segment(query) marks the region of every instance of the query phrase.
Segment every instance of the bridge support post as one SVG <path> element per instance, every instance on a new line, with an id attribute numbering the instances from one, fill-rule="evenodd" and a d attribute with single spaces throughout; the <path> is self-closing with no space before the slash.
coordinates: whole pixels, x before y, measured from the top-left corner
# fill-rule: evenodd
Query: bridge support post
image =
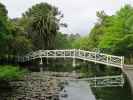
<path id="1" fill-rule="evenodd" d="M 40 72 L 43 72 L 43 62 L 41 56 L 40 59 Z"/>
<path id="2" fill-rule="evenodd" d="M 75 69 L 76 65 L 75 54 L 76 50 L 74 48 L 73 60 L 73 66 Z"/>
<path id="3" fill-rule="evenodd" d="M 76 65 L 76 61 L 74 57 L 73 59 L 73 66 L 75 69 Z"/>

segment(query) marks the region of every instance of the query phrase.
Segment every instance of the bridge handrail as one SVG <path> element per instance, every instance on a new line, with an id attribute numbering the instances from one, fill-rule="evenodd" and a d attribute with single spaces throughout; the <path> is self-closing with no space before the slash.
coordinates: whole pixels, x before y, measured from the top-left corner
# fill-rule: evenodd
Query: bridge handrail
<path id="1" fill-rule="evenodd" d="M 86 52 L 97 54 L 108 56 L 120 58 L 124 56 L 118 56 L 107 54 L 95 52 L 91 51 L 87 51 L 78 49 L 79 50 L 75 49 L 65 49 L 63 50 L 40 50 L 33 52 L 27 54 L 27 55 L 40 52 L 53 51 L 72 51 L 77 50 L 75 51 L 80 51 L 83 52 L 81 51 Z"/>
<path id="2" fill-rule="evenodd" d="M 118 56 L 106 54 L 97 52 L 88 51 L 77 49 L 66 49 L 62 50 L 40 50 L 33 52 L 29 53 L 21 58 L 21 59 L 23 62 L 29 60 L 38 58 L 47 57 L 61 57 L 59 58 L 64 57 L 75 58 L 85 60 L 92 61 L 96 63 L 99 63 L 113 66 L 122 68 L 124 64 L 124 57 L 122 56 Z"/>

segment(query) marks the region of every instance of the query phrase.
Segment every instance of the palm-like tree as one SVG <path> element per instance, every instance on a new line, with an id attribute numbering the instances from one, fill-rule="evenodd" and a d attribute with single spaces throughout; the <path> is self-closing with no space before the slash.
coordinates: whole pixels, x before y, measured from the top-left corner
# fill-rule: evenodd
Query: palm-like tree
<path id="1" fill-rule="evenodd" d="M 58 30 L 59 28 L 59 23 L 60 19 L 56 17 L 61 14 L 58 11 L 58 9 L 46 3 L 40 3 L 42 4 L 38 4 L 29 9 L 24 15 L 25 19 L 27 17 L 29 19 L 30 23 L 29 28 L 30 26 L 29 30 L 30 29 L 29 35 L 32 39 L 33 42 L 35 46 L 35 49 L 53 49 L 54 45 L 54 41 Z"/>

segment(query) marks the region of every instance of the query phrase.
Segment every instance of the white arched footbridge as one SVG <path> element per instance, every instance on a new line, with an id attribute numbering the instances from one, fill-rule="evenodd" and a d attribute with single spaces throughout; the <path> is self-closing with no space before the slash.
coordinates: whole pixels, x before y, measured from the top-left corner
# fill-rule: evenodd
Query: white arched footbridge
<path id="1" fill-rule="evenodd" d="M 40 64 L 43 64 L 43 60 L 41 59 L 46 58 L 68 58 L 73 59 L 73 66 L 76 66 L 75 61 L 75 59 L 78 59 L 92 62 L 106 65 L 116 67 L 122 69 L 123 69 L 124 65 L 124 57 L 122 56 L 116 56 L 102 53 L 96 52 L 87 51 L 78 49 L 67 49 L 65 50 L 40 50 L 33 52 L 28 53 L 28 54 L 23 56 L 19 56 L 17 57 L 17 61 L 22 63 L 31 61 L 32 60 L 36 59 L 40 59 Z M 110 87 L 119 86 L 123 86 L 124 82 L 124 80 L 123 76 L 119 75 L 115 76 L 101 77 L 86 78 L 82 79 L 71 79 L 73 80 L 80 81 L 78 80 L 82 81 L 85 80 L 89 82 L 92 87 L 94 86 L 95 87 Z M 39 70 L 42 71 L 42 69 Z"/>
<path id="2" fill-rule="evenodd" d="M 122 69 L 124 65 L 124 57 L 122 56 L 118 56 L 110 55 L 102 53 L 88 51 L 77 49 L 68 49 L 66 50 L 40 50 L 33 52 L 30 53 L 22 57 L 17 57 L 18 62 L 25 62 L 35 59 L 39 59 L 37 58 L 41 59 L 41 63 L 42 62 L 42 58 L 72 58 L 75 65 L 75 59 L 79 59 L 87 61 L 91 61 L 92 62 L 106 65 L 111 66 L 117 67 Z"/>

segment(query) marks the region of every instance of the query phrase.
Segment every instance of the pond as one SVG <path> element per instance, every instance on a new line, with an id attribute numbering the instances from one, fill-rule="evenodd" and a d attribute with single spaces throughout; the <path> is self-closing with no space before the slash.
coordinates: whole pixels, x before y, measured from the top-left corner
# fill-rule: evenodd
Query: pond
<path id="1" fill-rule="evenodd" d="M 66 85 L 65 89 L 64 89 L 67 95 L 67 97 L 61 97 L 60 100 L 96 100 L 95 96 L 94 95 L 91 90 L 91 89 L 88 84 L 87 82 L 68 82 L 68 85 Z"/>
<path id="2" fill-rule="evenodd" d="M 92 88 L 90 87 L 88 82 L 84 81 L 68 81 L 66 85 L 65 84 L 64 89 L 61 93 L 60 100 L 133 100 L 132 96 L 131 95 L 131 91 L 130 87 L 128 83 L 128 81 L 126 81 L 124 86 L 122 87 L 118 87 L 102 88 Z M 0 100 L 12 100 L 10 99 L 2 99 L 1 97 L 5 95 L 9 95 L 8 96 L 15 94 L 17 92 L 9 90 L 11 88 L 4 89 L 3 91 L 0 87 Z M 36 82 L 35 80 L 37 86 L 32 85 L 34 88 L 32 90 L 37 88 L 35 87 L 40 87 L 41 85 L 41 89 L 43 89 L 43 87 L 45 87 L 43 82 L 46 82 L 44 81 L 41 82 L 36 80 Z M 39 73 L 36 73 L 36 78 L 38 77 L 40 80 L 40 76 L 41 78 L 46 80 L 46 78 L 44 78 L 44 74 L 43 76 L 41 72 L 39 76 Z M 3 84 L 4 85 L 8 86 L 8 84 Z M 32 92 L 34 91 L 31 91 L 31 94 L 33 94 Z M 19 100 L 17 99 L 12 99 L 15 100 Z M 39 83 L 40 83 L 42 84 L 39 85 Z M 29 89 L 31 87 L 30 85 Z M 34 100 L 39 100 L 37 99 L 36 99 Z M 35 76 L 34 73 L 33 75 Z M 1 85 L 2 87 L 2 83 Z M 41 91 L 40 93 L 42 93 Z M 24 98 L 23 100 L 25 100 Z"/>
<path id="3" fill-rule="evenodd" d="M 92 88 L 93 93 L 94 93 L 96 98 L 98 99 L 96 100 L 133 100 L 133 97 L 131 92 L 131 88 L 128 81 L 126 80 L 128 79 L 125 79 L 125 83 L 123 87 L 118 87 L 104 88 Z"/>
<path id="4" fill-rule="evenodd" d="M 126 79 L 126 82 L 124 86 L 122 87 L 118 87 L 102 88 L 91 88 L 88 83 L 83 81 L 81 82 L 70 82 L 69 80 L 68 85 L 66 85 L 64 89 L 66 94 L 68 94 L 64 97 L 60 97 L 60 100 L 133 100 L 131 93 L 130 87 Z"/>
<path id="5" fill-rule="evenodd" d="M 81 83 L 73 82 L 69 82 L 69 85 L 64 88 L 67 90 L 68 97 L 66 98 L 61 98 L 61 100 L 133 100 L 133 98 L 131 94 L 131 89 L 129 84 L 126 78 L 125 79 L 125 83 L 123 87 L 118 87 L 102 88 L 90 88 L 87 82 Z M 122 73 L 120 69 L 114 68 L 109 68 L 105 66 L 104 67 L 102 66 L 99 67 L 95 65 L 96 67 L 91 66 L 93 65 L 87 65 L 86 63 L 82 63 L 81 66 L 75 67 L 76 71 L 81 71 L 85 73 L 87 73 L 87 77 L 89 74 L 92 78 L 95 75 L 100 76 L 98 75 L 102 76 L 111 75 L 120 74 Z M 57 72 L 59 68 L 59 71 L 63 71 L 61 70 L 68 71 L 72 71 L 73 69 L 74 68 L 70 67 L 72 65 L 66 65 L 66 68 L 64 63 L 64 67 L 55 68 Z M 86 97 L 88 99 L 85 99 Z M 83 97 L 84 99 L 82 99 Z"/>

